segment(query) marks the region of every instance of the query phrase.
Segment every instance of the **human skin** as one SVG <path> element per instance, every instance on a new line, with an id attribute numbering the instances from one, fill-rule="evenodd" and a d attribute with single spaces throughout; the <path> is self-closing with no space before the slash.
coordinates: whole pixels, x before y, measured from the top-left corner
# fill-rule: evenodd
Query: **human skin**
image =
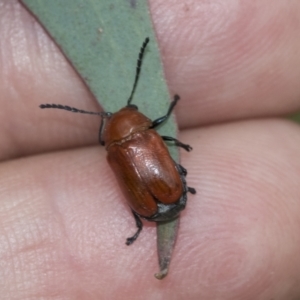
<path id="1" fill-rule="evenodd" d="M 296 111 L 300 109 L 300 1 L 266 0 L 188 1 L 150 1 L 151 12 L 161 51 L 167 80 L 171 94 L 180 93 L 181 100 L 175 110 L 180 130 L 179 139 L 193 146 L 192 153 L 182 153 L 182 165 L 188 169 L 188 184 L 198 189 L 195 196 L 190 195 L 187 207 L 182 214 L 179 234 L 168 277 L 159 282 L 152 276 L 158 269 L 154 223 L 146 223 L 138 240 L 131 247 L 125 246 L 125 239 L 136 231 L 134 221 L 107 163 L 105 149 L 99 146 L 97 141 L 99 122 L 97 117 L 75 115 L 61 111 L 40 111 L 37 106 L 42 103 L 60 103 L 88 110 L 100 111 L 98 104 L 52 40 L 17 0 L 0 0 L 0 159 L 0 283 L 1 299 L 27 300 L 36 299 L 101 299 L 244 300 L 291 300 L 300 298 L 300 154 L 300 127 L 283 117 Z"/>

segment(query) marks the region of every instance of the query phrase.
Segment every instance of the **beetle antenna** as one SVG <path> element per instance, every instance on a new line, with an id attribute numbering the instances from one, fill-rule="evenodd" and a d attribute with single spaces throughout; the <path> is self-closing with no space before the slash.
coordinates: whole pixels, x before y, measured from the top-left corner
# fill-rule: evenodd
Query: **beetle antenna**
<path id="1" fill-rule="evenodd" d="M 94 112 L 82 110 L 72 107 L 62 105 L 58 104 L 41 104 L 39 107 L 42 109 L 46 108 L 50 108 L 66 110 L 72 112 L 77 113 L 88 114 L 95 115 L 104 116 L 107 114 L 104 112 Z"/>
<path id="2" fill-rule="evenodd" d="M 143 57 L 145 50 L 146 47 L 149 41 L 149 37 L 147 37 L 144 41 L 142 46 L 140 50 L 139 56 L 137 61 L 136 72 L 134 83 L 132 90 L 132 91 L 129 98 L 127 102 L 127 106 L 129 106 L 136 88 L 140 73 L 142 64 Z"/>

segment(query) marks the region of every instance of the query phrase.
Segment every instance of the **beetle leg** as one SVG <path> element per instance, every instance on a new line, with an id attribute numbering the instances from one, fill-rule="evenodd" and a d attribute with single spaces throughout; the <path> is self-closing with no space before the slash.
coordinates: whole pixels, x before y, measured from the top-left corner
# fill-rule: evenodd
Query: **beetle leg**
<path id="1" fill-rule="evenodd" d="M 105 143 L 102 136 L 103 136 L 104 120 L 103 116 L 101 119 L 101 122 L 99 132 L 99 143 L 103 146 L 105 146 Z"/>
<path id="2" fill-rule="evenodd" d="M 176 139 L 172 137 L 166 136 L 161 136 L 164 141 L 172 141 L 174 142 L 176 146 L 181 147 L 187 151 L 189 152 L 193 149 L 192 148 L 190 145 L 186 144 L 183 143 Z"/>
<path id="3" fill-rule="evenodd" d="M 166 121 L 166 120 L 169 116 L 177 103 L 180 98 L 178 95 L 174 95 L 174 99 L 171 103 L 168 110 L 167 114 L 157 119 L 152 122 L 152 126 L 149 128 L 154 128 L 156 127 L 165 121 Z"/>
<path id="4" fill-rule="evenodd" d="M 99 143 L 103 146 L 105 146 L 105 141 L 103 139 L 103 134 L 105 127 L 105 123 L 104 119 L 108 118 L 113 114 L 109 112 L 105 112 L 105 114 L 101 116 L 101 122 L 99 132 Z"/>
<path id="5" fill-rule="evenodd" d="M 178 170 L 179 168 L 179 173 L 184 176 L 186 177 L 187 173 L 187 171 L 182 165 L 178 164 L 177 163 Z M 187 192 L 190 192 L 192 194 L 196 194 L 196 190 L 194 188 L 190 187 L 187 186 Z"/>
<path id="6" fill-rule="evenodd" d="M 182 175 L 186 177 L 187 175 L 187 170 L 181 165 L 177 163 L 176 165 L 177 165 L 178 170 L 181 176 Z"/>
<path id="7" fill-rule="evenodd" d="M 192 194 L 196 194 L 196 190 L 194 188 L 190 187 L 188 187 L 188 192 L 190 192 Z"/>
<path id="8" fill-rule="evenodd" d="M 143 224 L 139 216 L 133 211 L 132 212 L 136 222 L 136 225 L 138 229 L 136 233 L 131 237 L 126 239 L 126 245 L 131 245 L 138 237 L 143 227 Z"/>

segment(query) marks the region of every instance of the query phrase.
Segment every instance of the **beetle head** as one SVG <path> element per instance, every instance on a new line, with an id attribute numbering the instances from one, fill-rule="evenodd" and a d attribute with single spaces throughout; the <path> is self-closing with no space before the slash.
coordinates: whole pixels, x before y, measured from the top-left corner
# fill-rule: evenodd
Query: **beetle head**
<path id="1" fill-rule="evenodd" d="M 104 131 L 103 137 L 105 142 L 107 149 L 111 143 L 120 141 L 127 138 L 132 134 L 136 132 L 147 130 L 152 125 L 152 121 L 140 112 L 138 111 L 137 106 L 130 104 L 112 115 L 107 121 Z"/>

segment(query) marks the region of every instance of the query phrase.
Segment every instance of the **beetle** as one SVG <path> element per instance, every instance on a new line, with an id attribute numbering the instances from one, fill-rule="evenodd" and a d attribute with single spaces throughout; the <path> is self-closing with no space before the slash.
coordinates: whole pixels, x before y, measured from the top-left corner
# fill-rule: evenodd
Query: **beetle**
<path id="1" fill-rule="evenodd" d="M 142 218 L 149 221 L 160 222 L 169 221 L 178 217 L 181 211 L 185 208 L 187 200 L 187 193 L 195 194 L 196 190 L 192 187 L 188 187 L 186 181 L 187 170 L 182 166 L 171 158 L 165 142 L 173 142 L 176 146 L 181 147 L 187 151 L 191 151 L 192 147 L 179 141 L 175 138 L 167 136 L 160 136 L 154 129 L 166 121 L 180 98 L 178 95 L 175 95 L 166 114 L 152 121 L 139 111 L 137 106 L 131 103 L 139 79 L 144 53 L 150 38 L 146 38 L 141 47 L 137 61 L 135 78 L 132 90 L 125 107 L 114 113 L 108 112 L 92 112 L 58 104 L 41 104 L 40 109 L 51 108 L 61 109 L 77 113 L 97 115 L 101 116 L 101 123 L 99 133 L 99 141 L 101 145 L 106 147 L 107 153 L 107 160 L 117 179 L 119 185 L 132 211 L 136 223 L 137 229 L 136 233 L 125 241 L 127 245 L 131 245 L 138 237 L 143 227 Z"/>

